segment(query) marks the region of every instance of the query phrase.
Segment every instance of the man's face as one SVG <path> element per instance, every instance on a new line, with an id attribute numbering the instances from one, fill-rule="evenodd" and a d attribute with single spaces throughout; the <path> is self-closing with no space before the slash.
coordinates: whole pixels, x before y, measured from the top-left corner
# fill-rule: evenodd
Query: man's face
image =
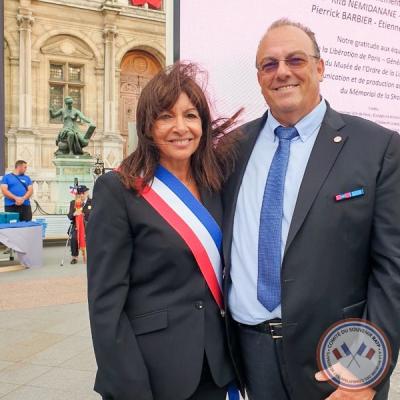
<path id="1" fill-rule="evenodd" d="M 16 167 L 16 171 L 18 175 L 22 175 L 25 174 L 25 173 L 27 169 L 27 164 L 21 164 Z"/>
<path id="2" fill-rule="evenodd" d="M 302 56 L 306 63 L 300 67 L 296 66 L 288 66 L 284 61 L 280 61 L 276 69 L 269 71 L 258 70 L 257 77 L 264 97 L 272 113 L 277 120 L 284 125 L 293 125 L 310 112 L 320 101 L 320 93 L 319 82 L 323 79 L 324 67 L 323 60 L 311 57 L 315 52 L 312 41 L 301 29 L 291 26 L 283 26 L 272 29 L 261 42 L 257 54 L 257 65 L 261 66 L 276 60 L 284 60 L 291 57 Z"/>

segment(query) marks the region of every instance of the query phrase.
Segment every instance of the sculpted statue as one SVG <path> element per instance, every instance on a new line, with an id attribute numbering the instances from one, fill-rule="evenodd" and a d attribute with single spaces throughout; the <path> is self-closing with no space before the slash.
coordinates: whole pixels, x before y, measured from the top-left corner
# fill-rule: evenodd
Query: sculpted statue
<path id="1" fill-rule="evenodd" d="M 56 156 L 65 155 L 79 155 L 88 154 L 87 152 L 83 152 L 83 148 L 87 146 L 91 137 L 93 134 L 96 127 L 92 120 L 87 117 L 79 110 L 72 107 L 73 103 L 73 99 L 69 96 L 64 98 L 65 108 L 57 110 L 53 107 L 50 108 L 50 115 L 53 119 L 62 115 L 63 126 L 57 136 L 56 143 L 58 149 L 55 153 Z M 82 121 L 90 125 L 84 135 L 80 130 L 77 123 Z"/>

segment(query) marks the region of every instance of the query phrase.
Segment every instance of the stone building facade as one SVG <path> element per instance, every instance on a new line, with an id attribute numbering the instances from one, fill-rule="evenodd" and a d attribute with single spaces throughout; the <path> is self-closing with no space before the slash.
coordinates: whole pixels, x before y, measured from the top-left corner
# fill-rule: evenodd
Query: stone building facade
<path id="1" fill-rule="evenodd" d="M 60 120 L 50 118 L 49 109 L 51 105 L 61 108 L 64 97 L 71 96 L 74 100 L 74 107 L 79 109 L 96 123 L 97 127 L 94 136 L 86 150 L 94 156 L 100 157 L 107 168 L 114 168 L 132 148 L 135 136 L 134 127 L 137 99 L 144 85 L 165 63 L 165 33 L 166 15 L 163 4 L 160 10 L 152 9 L 146 5 L 141 7 L 132 6 L 129 0 L 6 0 L 5 5 L 4 29 L 6 156 L 6 169 L 11 170 L 16 159 L 25 159 L 29 164 L 29 174 L 34 180 L 35 198 L 46 212 L 55 212 L 55 167 L 53 163 L 56 137 L 62 125 Z"/>

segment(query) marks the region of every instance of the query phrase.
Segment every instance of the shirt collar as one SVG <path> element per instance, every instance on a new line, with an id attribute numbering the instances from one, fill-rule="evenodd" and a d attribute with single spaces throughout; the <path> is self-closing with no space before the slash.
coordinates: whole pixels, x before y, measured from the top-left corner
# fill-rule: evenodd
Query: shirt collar
<path id="1" fill-rule="evenodd" d="M 299 121 L 295 126 L 299 134 L 300 139 L 304 142 L 308 140 L 320 127 L 326 112 L 327 107 L 326 102 L 322 97 L 320 103 L 308 114 Z M 274 117 L 270 111 L 268 117 L 266 123 L 269 127 L 272 134 L 276 128 L 281 125 Z M 277 138 L 273 134 L 274 140 Z"/>

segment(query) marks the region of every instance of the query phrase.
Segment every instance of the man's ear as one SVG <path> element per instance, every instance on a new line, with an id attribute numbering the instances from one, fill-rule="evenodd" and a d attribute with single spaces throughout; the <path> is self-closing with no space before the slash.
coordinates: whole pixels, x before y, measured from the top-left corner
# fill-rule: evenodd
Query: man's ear
<path id="1" fill-rule="evenodd" d="M 317 69 L 317 70 L 319 77 L 319 81 L 322 82 L 323 80 L 325 68 L 325 64 L 323 59 L 322 58 L 318 60 Z"/>

